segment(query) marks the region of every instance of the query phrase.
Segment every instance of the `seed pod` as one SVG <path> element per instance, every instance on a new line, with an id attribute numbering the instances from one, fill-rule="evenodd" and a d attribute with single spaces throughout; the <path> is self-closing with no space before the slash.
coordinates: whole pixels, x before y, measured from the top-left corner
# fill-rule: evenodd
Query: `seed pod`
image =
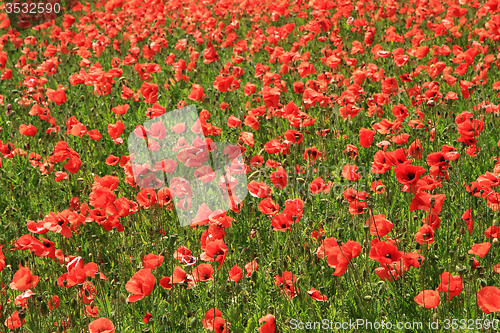
<path id="1" fill-rule="evenodd" d="M 49 311 L 47 304 L 46 305 L 45 301 L 42 301 L 40 305 L 40 314 L 43 316 L 47 316 Z"/>

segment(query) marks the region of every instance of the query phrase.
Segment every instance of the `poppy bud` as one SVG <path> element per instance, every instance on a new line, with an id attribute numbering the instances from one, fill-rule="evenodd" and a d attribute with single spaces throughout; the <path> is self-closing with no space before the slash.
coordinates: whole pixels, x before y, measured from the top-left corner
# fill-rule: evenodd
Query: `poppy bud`
<path id="1" fill-rule="evenodd" d="M 379 185 L 376 187 L 376 191 L 378 192 L 383 190 L 384 188 L 384 186 L 383 185 Z"/>
<path id="2" fill-rule="evenodd" d="M 169 245 L 172 246 L 173 246 L 177 238 L 177 234 L 172 234 L 174 235 L 170 235 L 169 240 Z"/>
<path id="3" fill-rule="evenodd" d="M 483 279 L 481 279 L 480 282 L 481 287 L 483 288 L 487 286 L 487 284 L 485 280 Z"/>
<path id="4" fill-rule="evenodd" d="M 433 316 L 433 321 L 437 321 L 441 318 L 440 317 L 439 313 L 434 313 Z"/>
<path id="5" fill-rule="evenodd" d="M 494 238 L 492 242 L 492 243 L 494 246 L 498 246 L 499 245 L 499 241 L 498 238 Z"/>
<path id="6" fill-rule="evenodd" d="M 366 295 L 362 298 L 366 301 L 371 301 L 372 300 L 372 296 L 370 295 Z"/>
<path id="7" fill-rule="evenodd" d="M 21 309 L 18 313 L 20 319 L 23 320 L 25 317 L 26 313 L 26 309 Z"/>
<path id="8" fill-rule="evenodd" d="M 254 272 L 253 270 L 250 277 L 253 282 L 256 282 L 257 278 L 257 273 L 254 269 Z"/>
<path id="9" fill-rule="evenodd" d="M 42 316 L 47 316 L 48 314 L 48 309 L 49 311 L 47 304 L 43 301 L 42 300 L 40 307 L 40 312 Z"/>
<path id="10" fill-rule="evenodd" d="M 120 293 L 119 298 L 120 302 L 124 304 L 126 303 L 126 299 L 125 295 L 121 294 Z"/>
<path id="11" fill-rule="evenodd" d="M 456 243 L 459 244 L 460 243 L 460 239 L 458 236 L 456 239 Z"/>

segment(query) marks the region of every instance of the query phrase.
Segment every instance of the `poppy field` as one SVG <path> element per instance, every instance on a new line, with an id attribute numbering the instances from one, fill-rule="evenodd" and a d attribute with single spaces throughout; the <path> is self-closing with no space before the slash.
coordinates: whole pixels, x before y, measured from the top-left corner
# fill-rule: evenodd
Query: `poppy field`
<path id="1" fill-rule="evenodd" d="M 494 332 L 500 325 L 500 107 L 500 0 L 357 0 L 202 0 L 113 0 L 69 2 L 55 18 L 32 27 L 21 19 L 12 20 L 9 1 L 0 2 L 0 327 L 2 332 L 88 332 L 92 333 L 135 332 L 424 332 Z"/>

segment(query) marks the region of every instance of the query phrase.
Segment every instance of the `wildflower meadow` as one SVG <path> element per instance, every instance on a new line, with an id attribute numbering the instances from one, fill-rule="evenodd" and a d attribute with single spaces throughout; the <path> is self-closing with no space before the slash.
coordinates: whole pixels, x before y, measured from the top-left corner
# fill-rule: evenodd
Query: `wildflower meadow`
<path id="1" fill-rule="evenodd" d="M 30 333 L 227 332 L 495 332 L 500 327 L 500 109 L 500 0 L 109 0 L 3 0 L 0 9 L 0 331 Z"/>

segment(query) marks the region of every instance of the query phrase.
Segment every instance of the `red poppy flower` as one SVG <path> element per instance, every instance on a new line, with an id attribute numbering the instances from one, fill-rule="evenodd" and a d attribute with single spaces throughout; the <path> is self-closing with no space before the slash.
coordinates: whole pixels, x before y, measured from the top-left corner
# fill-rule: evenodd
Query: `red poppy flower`
<path id="1" fill-rule="evenodd" d="M 474 244 L 470 250 L 467 252 L 470 254 L 478 255 L 481 258 L 485 257 L 488 253 L 492 243 L 486 242 L 483 243 L 478 244 Z"/>
<path id="2" fill-rule="evenodd" d="M 317 158 L 322 156 L 322 153 L 314 146 L 310 148 L 306 148 L 303 157 L 305 159 L 314 162 L 318 159 Z"/>
<path id="3" fill-rule="evenodd" d="M 227 122 L 227 126 L 231 128 L 238 127 L 240 126 L 242 121 L 233 115 L 230 115 Z"/>
<path id="4" fill-rule="evenodd" d="M 85 311 L 87 315 L 94 318 L 98 317 L 99 314 L 97 306 L 88 305 L 85 307 Z"/>
<path id="5" fill-rule="evenodd" d="M 400 252 L 395 245 L 389 242 L 380 241 L 373 245 L 369 254 L 370 259 L 377 261 L 382 265 L 386 265 L 400 260 L 402 256 Z"/>
<path id="6" fill-rule="evenodd" d="M 257 118 L 255 116 L 251 115 L 248 116 L 244 115 L 245 118 L 244 123 L 245 125 L 250 127 L 255 130 L 259 130 L 259 122 Z"/>
<path id="7" fill-rule="evenodd" d="M 327 186 L 325 182 L 321 177 L 317 177 L 310 183 L 309 188 L 312 194 L 317 194 L 323 192 L 326 188 Z"/>
<path id="8" fill-rule="evenodd" d="M 153 316 L 151 313 L 147 312 L 144 317 L 144 320 L 143 320 L 146 325 Z"/>
<path id="9" fill-rule="evenodd" d="M 477 303 L 483 312 L 487 314 L 494 312 L 500 312 L 500 290 L 496 287 L 492 286 L 488 286 L 481 289 L 477 294 Z"/>
<path id="10" fill-rule="evenodd" d="M 384 193 L 385 191 L 385 184 L 384 186 L 381 180 L 377 180 L 379 181 L 373 181 L 371 184 L 370 189 L 378 194 Z"/>
<path id="11" fill-rule="evenodd" d="M 417 233 L 415 235 L 416 242 L 420 244 L 420 245 L 431 244 L 434 242 L 434 231 L 429 225 L 425 224 L 421 226 Z"/>
<path id="12" fill-rule="evenodd" d="M 115 328 L 113 323 L 110 319 L 102 317 L 98 319 L 91 322 L 88 327 L 90 333 L 113 333 L 115 332 Z"/>
<path id="13" fill-rule="evenodd" d="M 256 85 L 249 82 L 247 82 L 244 88 L 244 92 L 245 96 L 249 96 L 256 92 Z"/>
<path id="14" fill-rule="evenodd" d="M 145 209 L 148 209 L 156 203 L 157 197 L 156 192 L 152 189 L 143 189 L 137 194 L 136 199 L 140 206 Z"/>
<path id="15" fill-rule="evenodd" d="M 285 296 L 289 298 L 293 298 L 297 295 L 299 291 L 297 288 L 296 284 L 297 278 L 292 272 L 286 271 L 284 272 L 283 272 L 282 276 L 278 275 L 275 275 L 275 279 L 274 284 L 279 287 L 282 292 Z"/>
<path id="16" fill-rule="evenodd" d="M 263 182 L 251 181 L 248 185 L 248 190 L 250 194 L 254 197 L 261 198 L 263 198 L 272 196 L 272 189 L 267 185 Z"/>
<path id="17" fill-rule="evenodd" d="M 246 273 L 247 271 L 246 277 L 250 277 L 252 272 L 258 269 L 259 267 L 259 266 L 256 260 L 252 260 L 252 261 L 246 264 L 245 267 Z"/>
<path id="18" fill-rule="evenodd" d="M 403 191 L 407 192 L 416 193 L 417 185 L 416 187 L 418 181 L 422 174 L 426 172 L 425 168 L 419 166 L 415 166 L 407 163 L 399 163 L 394 169 L 395 174 L 397 179 L 400 183 L 404 185 Z"/>
<path id="19" fill-rule="evenodd" d="M 327 296 L 325 296 L 321 295 L 321 292 L 313 288 L 307 292 L 314 300 L 319 301 L 325 301 L 327 300 Z"/>
<path id="20" fill-rule="evenodd" d="M 355 165 L 346 164 L 343 168 L 342 172 L 342 176 L 346 179 L 350 181 L 356 181 L 360 178 L 360 174 L 357 172 L 358 170 L 357 166 Z"/>
<path id="21" fill-rule="evenodd" d="M 258 206 L 259 211 L 263 214 L 269 215 L 272 216 L 276 215 L 279 211 L 279 205 L 275 203 L 272 199 L 273 198 L 268 197 L 261 201 Z"/>
<path id="22" fill-rule="evenodd" d="M 50 298 L 49 298 L 48 302 L 48 306 L 50 310 L 54 310 L 58 308 L 60 303 L 60 299 L 59 296 L 55 295 Z"/>
<path id="23" fill-rule="evenodd" d="M 189 95 L 187 98 L 194 101 L 199 101 L 204 99 L 205 95 L 203 92 L 203 88 L 202 86 L 197 84 L 193 84 L 191 93 Z"/>
<path id="24" fill-rule="evenodd" d="M 393 229 L 393 225 L 392 222 L 387 219 L 386 220 L 386 215 L 382 214 L 378 214 L 368 218 L 365 224 L 370 226 L 370 234 L 374 236 L 380 237 L 384 237 L 386 235 Z"/>
<path id="25" fill-rule="evenodd" d="M 200 254 L 200 259 L 206 261 L 217 261 L 220 263 L 219 265 L 219 269 L 220 267 L 224 261 L 226 257 L 227 253 L 227 247 L 222 239 L 217 239 L 208 243 L 205 248 L 203 253 Z M 213 258 L 216 257 L 215 259 Z"/>
<path id="26" fill-rule="evenodd" d="M 484 233 L 485 237 L 489 239 L 498 238 L 500 238 L 500 227 L 494 226 L 490 226 L 492 227 L 487 228 Z"/>
<path id="27" fill-rule="evenodd" d="M 151 294 L 155 284 L 155 278 L 150 269 L 145 268 L 138 271 L 132 277 L 127 283 L 125 287 L 127 291 L 133 294 L 127 297 L 127 302 L 135 302 Z"/>
<path id="28" fill-rule="evenodd" d="M 216 308 L 210 308 L 205 314 L 203 318 L 202 323 L 205 329 L 207 329 L 211 331 L 214 329 L 214 322 L 216 318 L 221 318 L 222 316 L 222 312 Z"/>
<path id="29" fill-rule="evenodd" d="M 437 290 L 441 292 L 446 292 L 448 301 L 450 301 L 452 297 L 458 296 L 462 292 L 463 286 L 462 277 L 459 275 L 452 276 L 449 272 L 443 272 L 441 275 L 441 282 Z"/>
<path id="30" fill-rule="evenodd" d="M 15 311 L 14 313 L 5 320 L 4 325 L 13 330 L 19 328 L 25 324 L 25 318 L 21 319 L 18 311 Z"/>
<path id="31" fill-rule="evenodd" d="M 284 232 L 288 230 L 290 233 L 290 227 L 293 222 L 290 218 L 285 215 L 286 214 L 281 213 L 274 216 L 271 222 L 274 231 L 280 231 Z"/>
<path id="32" fill-rule="evenodd" d="M 34 125 L 30 124 L 29 125 L 21 124 L 19 127 L 19 131 L 21 135 L 23 135 L 31 137 L 35 136 L 37 132 L 37 128 Z"/>
<path id="33" fill-rule="evenodd" d="M 277 170 L 271 173 L 270 178 L 272 182 L 276 188 L 281 189 L 285 188 L 287 185 L 287 180 L 288 176 L 284 168 L 280 166 Z"/>
<path id="34" fill-rule="evenodd" d="M 152 253 L 150 253 L 143 257 L 142 261 L 144 269 L 149 269 L 153 270 L 158 267 L 163 263 L 164 257 L 165 256 L 160 255 L 156 255 Z"/>
<path id="35" fill-rule="evenodd" d="M 293 222 L 290 223 L 298 223 L 300 220 L 303 214 L 304 201 L 299 198 L 295 198 L 297 199 L 287 199 L 285 202 L 285 209 L 283 210 L 283 214 L 289 219 Z"/>
<path id="36" fill-rule="evenodd" d="M 155 104 L 158 98 L 158 84 L 154 83 L 143 82 L 140 91 L 142 96 L 148 104 Z"/>
<path id="37" fill-rule="evenodd" d="M 161 286 L 166 289 L 172 289 L 173 286 L 171 277 L 167 277 L 162 277 L 159 282 L 160 286 Z"/>
<path id="38" fill-rule="evenodd" d="M 68 174 L 65 172 L 58 171 L 54 174 L 56 175 L 55 181 L 58 182 L 62 181 L 63 180 L 68 179 Z"/>
<path id="39" fill-rule="evenodd" d="M 425 290 L 421 292 L 414 298 L 414 301 L 422 307 L 427 308 L 434 308 L 438 306 L 440 302 L 439 292 L 434 290 Z"/>
<path id="40" fill-rule="evenodd" d="M 33 289 L 38 283 L 41 277 L 33 275 L 28 267 L 24 267 L 19 263 L 19 270 L 14 274 L 13 279 L 9 286 L 10 288 L 15 290 L 24 291 L 28 289 Z"/>
<path id="41" fill-rule="evenodd" d="M 67 100 L 67 97 L 65 92 L 61 89 L 55 90 L 48 88 L 46 93 L 49 100 L 54 102 L 56 105 L 60 105 L 64 104 Z"/>
<path id="42" fill-rule="evenodd" d="M 96 141 L 100 140 L 102 136 L 97 129 L 93 129 L 95 130 L 91 130 L 87 132 L 87 133 L 91 139 Z"/>
<path id="43" fill-rule="evenodd" d="M 262 94 L 266 107 L 270 108 L 271 107 L 278 107 L 280 95 L 281 94 L 279 90 L 275 88 L 272 88 L 268 86 L 265 86 L 262 90 Z"/>
<path id="44" fill-rule="evenodd" d="M 468 228 L 468 230 L 471 236 L 472 236 L 473 230 L 473 225 L 472 212 L 470 208 L 469 209 L 465 211 L 463 215 L 461 217 L 464 221 L 466 224 Z"/>
<path id="45" fill-rule="evenodd" d="M 203 51 L 204 62 L 205 64 L 209 64 L 213 62 L 218 61 L 219 57 L 219 56 L 213 45 L 211 41 L 209 41 L 208 44 L 208 48 Z"/>
<path id="46" fill-rule="evenodd" d="M 111 112 L 115 113 L 116 117 L 118 117 L 118 115 L 122 115 L 126 114 L 130 107 L 129 103 L 124 105 L 119 105 L 111 109 Z"/>
<path id="47" fill-rule="evenodd" d="M 203 263 L 194 268 L 192 274 L 194 280 L 197 281 L 206 281 L 211 280 L 213 279 L 212 275 L 214 271 L 213 267 L 209 264 L 207 264 Z"/>
<path id="48" fill-rule="evenodd" d="M 173 196 L 172 192 L 169 188 L 165 187 L 160 189 L 159 188 L 157 195 L 157 203 L 160 205 L 164 206 L 168 205 L 172 202 Z"/>
<path id="49" fill-rule="evenodd" d="M 258 328 L 259 333 L 275 333 L 276 331 L 276 325 L 275 318 L 276 317 L 271 314 L 267 314 L 259 319 L 259 324 L 261 324 L 265 322 L 265 324 Z"/>
<path id="50" fill-rule="evenodd" d="M 237 282 L 242 279 L 243 274 L 242 270 L 238 265 L 234 265 L 229 271 L 229 275 L 228 280 L 232 281 Z"/>
<path id="51" fill-rule="evenodd" d="M 328 252 L 327 262 L 330 267 L 335 268 L 333 275 L 338 276 L 343 275 L 346 271 L 348 266 L 352 259 L 360 255 L 361 249 L 361 245 L 354 241 L 349 241 L 340 246 L 336 246 L 331 248 Z"/>
<path id="52" fill-rule="evenodd" d="M 116 140 L 123 132 L 125 128 L 123 122 L 119 121 L 115 124 L 108 124 L 108 133 L 111 138 L 111 139 Z"/>
<path id="53" fill-rule="evenodd" d="M 421 209 L 428 212 L 431 211 L 432 214 L 437 215 L 441 212 L 442 208 L 446 195 L 442 194 L 431 195 L 425 192 L 420 192 L 415 195 L 410 204 L 409 210 L 412 212 L 418 209 Z"/>

